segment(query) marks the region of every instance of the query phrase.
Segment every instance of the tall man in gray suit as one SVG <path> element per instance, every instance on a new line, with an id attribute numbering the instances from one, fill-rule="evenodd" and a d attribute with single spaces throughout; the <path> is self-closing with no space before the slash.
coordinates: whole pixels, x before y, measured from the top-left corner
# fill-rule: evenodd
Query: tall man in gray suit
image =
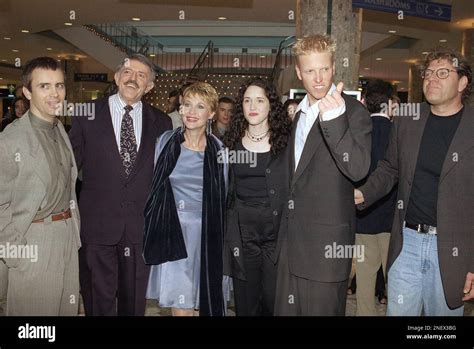
<path id="1" fill-rule="evenodd" d="M 345 315 L 345 309 L 347 284 L 350 272 L 355 231 L 355 208 L 353 202 L 353 181 L 361 180 L 368 172 L 371 159 L 371 119 L 363 105 L 353 98 L 342 93 L 342 82 L 336 87 L 333 81 L 335 69 L 334 53 L 335 45 L 329 37 L 315 35 L 299 39 L 293 49 L 297 57 L 296 72 L 308 93 L 298 107 L 293 130 L 287 149 L 291 176 L 290 181 L 290 199 L 281 224 L 277 249 L 280 253 L 278 262 L 277 293 L 275 308 L 276 315 Z"/>
<path id="2" fill-rule="evenodd" d="M 422 74 L 424 95 L 428 103 L 422 103 L 419 112 L 408 115 L 396 115 L 386 155 L 364 185 L 355 191 L 355 202 L 363 208 L 371 205 L 386 194 L 398 183 L 397 204 L 392 229 L 388 258 L 388 304 L 387 315 L 402 316 L 418 316 L 422 313 L 429 316 L 463 316 L 463 302 L 474 298 L 474 109 L 464 104 L 472 86 L 472 69 L 462 56 L 451 50 L 434 50 L 427 55 Z M 403 110 L 417 110 L 412 107 Z"/>
<path id="3" fill-rule="evenodd" d="M 24 94 L 30 101 L 30 108 L 25 116 L 8 126 L 0 136 L 0 255 L 8 268 L 7 315 L 77 315 L 79 294 L 78 250 L 80 246 L 79 231 L 79 213 L 77 207 L 75 192 L 75 185 L 77 170 L 71 145 L 63 126 L 56 116 L 65 98 L 65 88 L 64 75 L 57 60 L 49 57 L 39 57 L 25 64 L 22 77 Z"/>

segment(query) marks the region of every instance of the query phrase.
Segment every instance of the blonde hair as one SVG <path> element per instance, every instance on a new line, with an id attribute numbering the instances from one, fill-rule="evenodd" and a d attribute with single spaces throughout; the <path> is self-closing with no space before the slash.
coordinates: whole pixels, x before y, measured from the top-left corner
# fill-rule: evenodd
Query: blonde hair
<path id="1" fill-rule="evenodd" d="M 323 52 L 327 52 L 331 53 L 332 59 L 334 62 L 334 56 L 336 48 L 335 42 L 328 36 L 318 34 L 308 36 L 298 39 L 292 48 L 293 54 L 297 56 L 308 55 L 314 52 L 318 52 L 319 53 Z"/>
<path id="2" fill-rule="evenodd" d="M 203 82 L 196 82 L 186 87 L 183 93 L 183 98 L 188 96 L 195 95 L 200 96 L 209 107 L 211 112 L 211 113 L 216 111 L 218 106 L 218 101 L 219 97 L 215 89 L 210 84 Z"/>

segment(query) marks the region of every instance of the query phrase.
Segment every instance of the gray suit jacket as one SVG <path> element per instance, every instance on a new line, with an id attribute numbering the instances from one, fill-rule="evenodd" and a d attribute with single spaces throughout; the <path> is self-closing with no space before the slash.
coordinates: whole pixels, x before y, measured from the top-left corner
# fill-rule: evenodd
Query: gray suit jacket
<path id="1" fill-rule="evenodd" d="M 35 134 L 29 118 L 29 114 L 25 114 L 22 118 L 8 126 L 0 135 L 0 244 L 26 244 L 25 235 L 46 195 L 46 183 L 55 180 L 51 175 L 44 152 Z M 73 166 L 71 168 L 71 211 L 76 233 L 77 248 L 80 247 L 79 229 L 80 225 L 79 213 L 75 191 L 75 184 L 77 176 L 77 168 L 69 139 L 60 121 L 58 125 L 61 134 L 71 153 Z"/>
<path id="2" fill-rule="evenodd" d="M 343 94 L 347 111 L 333 120 L 320 122 L 318 117 L 309 133 L 296 171 L 294 171 L 294 162 L 295 132 L 300 113 L 296 115 L 293 129 L 289 144 L 286 149 L 290 168 L 289 199 L 280 227 L 277 254 L 286 238 L 290 273 L 298 277 L 321 282 L 340 282 L 348 279 L 350 272 L 352 259 L 350 254 L 342 256 L 333 253 L 333 247 L 346 249 L 355 242 L 355 229 L 354 182 L 362 179 L 368 174 L 371 158 L 371 138 L 372 122 L 369 114 L 362 104 L 353 98 Z"/>
<path id="3" fill-rule="evenodd" d="M 439 179 L 437 211 L 438 253 L 440 270 L 445 296 L 449 307 L 454 308 L 462 306 L 463 289 L 467 272 L 474 272 L 474 112 L 472 108 L 465 106 L 462 118 L 448 150 Z M 402 250 L 403 242 L 402 230 L 416 167 L 417 159 L 423 133 L 430 111 L 429 105 L 423 102 L 419 120 L 404 116 L 396 117 L 392 129 L 389 145 L 384 160 L 379 161 L 377 168 L 361 188 L 365 201 L 361 208 L 368 206 L 387 194 L 397 182 L 398 183 L 397 202 L 393 224 L 387 266 L 391 266 Z"/>

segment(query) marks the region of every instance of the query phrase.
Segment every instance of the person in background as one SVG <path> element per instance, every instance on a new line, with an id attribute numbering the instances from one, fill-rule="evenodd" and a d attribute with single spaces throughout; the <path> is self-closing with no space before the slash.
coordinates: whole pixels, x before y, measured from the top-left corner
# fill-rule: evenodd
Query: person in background
<path id="1" fill-rule="evenodd" d="M 254 79 L 241 86 L 236 106 L 236 112 L 231 122 L 230 127 L 224 138 L 224 142 L 229 149 L 237 154 L 247 154 L 246 161 L 236 161 L 230 165 L 231 178 L 230 183 L 225 240 L 225 256 L 226 274 L 233 277 L 236 311 L 237 316 L 272 316 L 274 309 L 277 267 L 275 250 L 283 206 L 287 204 L 287 184 L 289 176 L 289 169 L 282 154 L 286 148 L 291 133 L 291 122 L 281 103 L 275 87 L 268 80 Z"/>
<path id="2" fill-rule="evenodd" d="M 166 112 L 171 119 L 172 121 L 172 125 L 173 129 L 183 126 L 182 117 L 179 112 L 180 102 L 181 95 L 179 90 L 174 90 L 169 93 L 168 102 L 168 104 L 166 108 Z"/>
<path id="3" fill-rule="evenodd" d="M 296 110 L 301 100 L 293 99 L 287 99 L 284 104 L 283 106 L 287 113 L 290 119 L 293 121 L 296 114 Z"/>
<path id="4" fill-rule="evenodd" d="M 212 126 L 212 131 L 214 135 L 220 139 L 222 139 L 224 135 L 228 129 L 231 121 L 235 105 L 235 101 L 229 97 L 221 97 L 219 100 L 218 106 L 214 120 L 215 120 Z"/>
<path id="5" fill-rule="evenodd" d="M 17 97 L 13 100 L 12 105 L 12 109 L 10 115 L 5 117 L 2 121 L 0 129 L 0 131 L 3 131 L 9 124 L 23 116 L 29 108 L 29 104 L 28 100 L 24 97 Z"/>
<path id="6" fill-rule="evenodd" d="M 357 307 L 356 316 L 378 316 L 375 306 L 374 296 L 378 271 L 382 266 L 383 271 L 382 275 L 386 275 L 386 265 L 391 229 L 395 207 L 396 192 L 394 188 L 389 194 L 382 198 L 373 206 L 365 210 L 357 211 L 357 227 L 355 244 L 364 246 L 364 258 L 356 259 L 357 287 Z M 378 161 L 383 160 L 388 145 L 390 132 L 392 124 L 386 111 L 394 88 L 390 83 L 380 80 L 373 80 L 368 83 L 365 99 L 366 106 L 371 114 L 372 126 L 372 140 L 371 163 L 369 174 L 376 168 Z M 359 186 L 363 185 L 364 179 L 354 185 Z"/>

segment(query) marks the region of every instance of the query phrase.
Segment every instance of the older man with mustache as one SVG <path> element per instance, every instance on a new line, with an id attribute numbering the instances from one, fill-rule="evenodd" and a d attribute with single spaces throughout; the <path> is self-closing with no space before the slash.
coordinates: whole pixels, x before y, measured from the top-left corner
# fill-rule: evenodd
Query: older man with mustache
<path id="1" fill-rule="evenodd" d="M 83 182 L 79 205 L 83 209 L 82 216 L 81 238 L 83 245 L 79 253 L 81 291 L 84 301 L 86 315 L 145 315 L 145 294 L 149 271 L 149 267 L 145 265 L 141 256 L 144 220 L 143 210 L 152 182 L 155 141 L 165 131 L 172 128 L 171 121 L 168 116 L 157 109 L 141 101 L 142 97 L 153 88 L 155 75 L 153 65 L 145 56 L 137 54 L 128 57 L 123 61 L 115 75 L 115 81 L 118 87 L 118 93 L 106 98 L 95 101 L 95 116 L 85 118 L 75 117 L 70 136 L 78 166 L 83 170 Z"/>

